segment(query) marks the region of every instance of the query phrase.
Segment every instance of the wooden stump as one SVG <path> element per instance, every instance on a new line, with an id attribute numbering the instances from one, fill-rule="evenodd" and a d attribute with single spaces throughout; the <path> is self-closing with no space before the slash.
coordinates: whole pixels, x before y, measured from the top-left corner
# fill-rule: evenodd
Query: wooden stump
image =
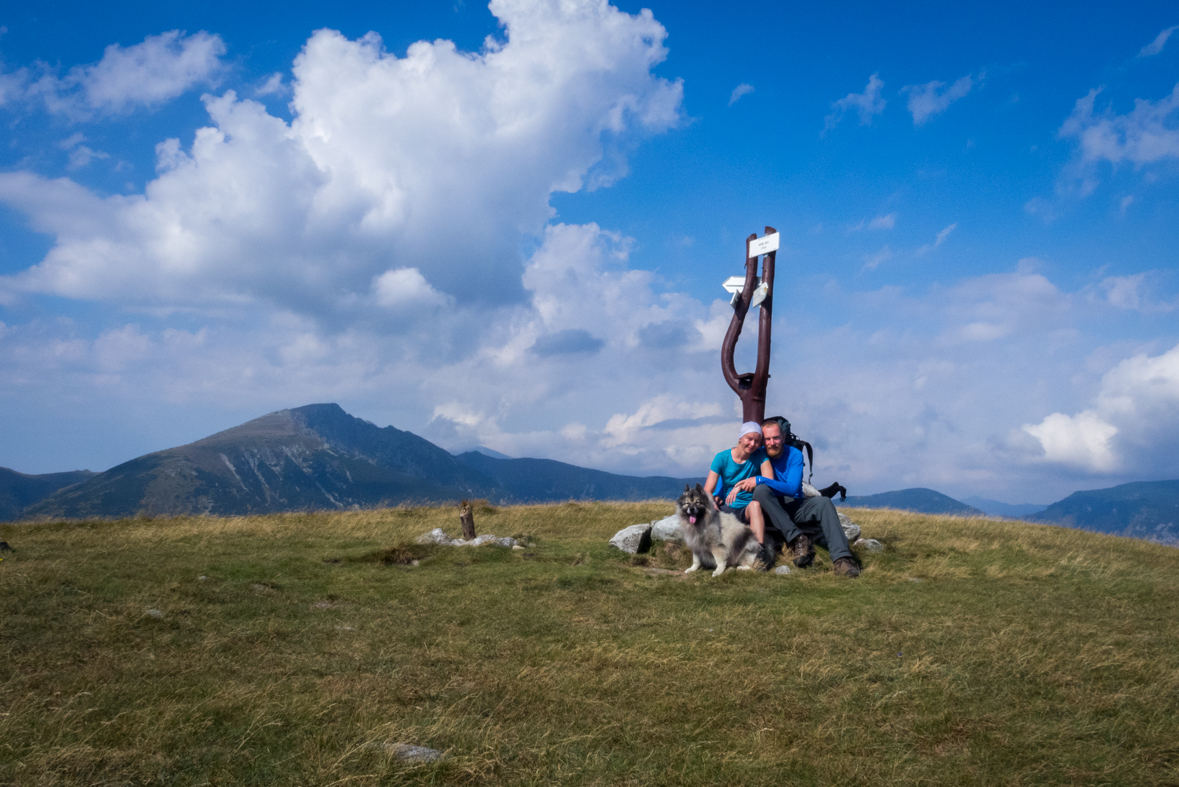
<path id="1" fill-rule="evenodd" d="M 472 504 L 466 500 L 462 500 L 460 507 L 460 519 L 464 540 L 471 540 L 476 538 L 476 533 L 474 523 Z"/>

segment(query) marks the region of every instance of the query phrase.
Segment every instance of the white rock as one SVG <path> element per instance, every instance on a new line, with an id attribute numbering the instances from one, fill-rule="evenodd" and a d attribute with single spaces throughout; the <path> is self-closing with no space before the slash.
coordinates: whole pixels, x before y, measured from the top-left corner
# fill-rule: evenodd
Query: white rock
<path id="1" fill-rule="evenodd" d="M 844 531 L 846 537 L 851 544 L 861 537 L 861 528 L 853 522 L 846 515 L 841 512 L 837 512 L 839 517 L 840 523 Z"/>
<path id="2" fill-rule="evenodd" d="M 636 524 L 618 531 L 609 541 L 610 545 L 630 554 L 637 554 L 640 550 L 645 551 L 650 548 L 650 535 L 652 528 L 652 524 Z"/>
<path id="3" fill-rule="evenodd" d="M 415 541 L 420 544 L 429 544 L 450 545 L 455 542 L 440 528 L 436 528 L 431 531 L 420 536 Z"/>
<path id="4" fill-rule="evenodd" d="M 790 575 L 791 571 L 790 567 L 786 565 L 781 565 L 774 568 L 774 573 L 778 575 Z"/>
<path id="5" fill-rule="evenodd" d="M 371 743 L 371 747 L 384 749 L 394 756 L 403 761 L 425 763 L 435 762 L 444 756 L 442 752 L 426 747 L 402 743 Z"/>
<path id="6" fill-rule="evenodd" d="M 522 551 L 526 548 L 525 547 L 517 543 L 512 546 L 512 550 L 517 551 Z"/>
<path id="7" fill-rule="evenodd" d="M 164 614 L 160 609 L 151 608 L 146 610 L 146 614 L 150 617 L 157 619 L 162 619 L 164 616 Z"/>
<path id="8" fill-rule="evenodd" d="M 515 548 L 518 544 L 517 540 L 513 538 L 509 537 L 504 537 L 496 540 L 497 545 L 504 547 Z"/>
<path id="9" fill-rule="evenodd" d="M 876 539 L 865 539 L 861 538 L 854 542 L 855 546 L 860 547 L 870 552 L 881 553 L 884 551 L 884 545 Z"/>
<path id="10" fill-rule="evenodd" d="M 655 540 L 678 542 L 682 542 L 684 539 L 678 515 L 673 514 L 663 519 L 652 522 L 651 527 L 651 538 Z"/>
<path id="11" fill-rule="evenodd" d="M 475 537 L 477 538 L 471 540 L 462 542 L 462 546 L 482 546 L 489 543 L 494 543 L 498 541 L 496 536 L 489 534 L 485 534 Z"/>

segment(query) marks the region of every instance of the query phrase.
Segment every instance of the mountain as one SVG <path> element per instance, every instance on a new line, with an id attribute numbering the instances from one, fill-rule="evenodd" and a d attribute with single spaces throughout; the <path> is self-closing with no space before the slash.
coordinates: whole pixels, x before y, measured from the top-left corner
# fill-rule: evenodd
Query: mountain
<path id="1" fill-rule="evenodd" d="M 1043 504 L 1010 504 L 999 501 L 983 498 L 976 496 L 962 498 L 962 502 L 981 510 L 989 515 L 1013 519 L 1024 519 L 1033 514 L 1043 511 L 1047 506 Z"/>
<path id="2" fill-rule="evenodd" d="M 1031 521 L 1062 525 L 1100 532 L 1146 539 L 1179 546 L 1179 480 L 1128 483 L 1110 488 L 1076 492 L 1027 519 Z"/>
<path id="3" fill-rule="evenodd" d="M 523 458 L 519 459 L 497 458 L 477 449 L 458 455 L 458 460 L 481 473 L 509 492 L 517 502 L 547 502 L 573 499 L 618 500 L 632 501 L 678 497 L 687 483 L 703 482 L 703 478 L 693 479 L 679 479 L 668 477 L 633 477 L 584 468 L 554 460 Z"/>
<path id="4" fill-rule="evenodd" d="M 52 494 L 22 511 L 23 518 L 67 517 L 72 518 L 205 513 L 231 515 L 312 509 L 332 509 L 406 502 L 425 502 L 470 498 L 507 499 L 509 494 L 488 478 L 421 437 L 390 427 L 381 428 L 348 414 L 336 404 L 317 404 L 269 414 L 190 444 L 142 456 Z"/>
<path id="5" fill-rule="evenodd" d="M 930 489 L 922 488 L 914 488 L 865 496 L 849 496 L 846 500 L 836 503 L 842 507 L 887 508 L 912 511 L 921 513 L 966 516 L 985 516 L 983 511 Z"/>
<path id="6" fill-rule="evenodd" d="M 86 470 L 36 475 L 28 475 L 6 468 L 0 467 L 0 521 L 8 521 L 16 518 L 22 510 L 62 488 L 88 479 L 97 474 Z"/>

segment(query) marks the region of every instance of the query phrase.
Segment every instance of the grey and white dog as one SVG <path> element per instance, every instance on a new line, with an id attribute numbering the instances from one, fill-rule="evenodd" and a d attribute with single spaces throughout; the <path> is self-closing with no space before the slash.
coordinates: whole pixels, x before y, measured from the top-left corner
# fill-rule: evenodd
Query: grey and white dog
<path id="1" fill-rule="evenodd" d="M 685 491 L 676 501 L 676 510 L 685 542 L 693 556 L 693 564 L 684 573 L 694 572 L 702 566 L 715 568 L 712 575 L 716 578 L 728 568 L 751 569 L 757 555 L 758 544 L 750 529 L 731 514 L 720 512 L 710 496 L 698 482 L 694 488 L 686 486 Z"/>

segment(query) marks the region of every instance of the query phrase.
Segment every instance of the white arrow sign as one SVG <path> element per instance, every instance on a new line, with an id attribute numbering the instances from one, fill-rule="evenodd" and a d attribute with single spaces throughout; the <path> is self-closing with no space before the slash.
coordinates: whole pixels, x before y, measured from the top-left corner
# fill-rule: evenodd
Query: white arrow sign
<path id="1" fill-rule="evenodd" d="M 773 234 L 758 238 L 749 243 L 749 251 L 748 256 L 751 258 L 767 254 L 779 250 L 779 233 L 773 233 Z"/>

